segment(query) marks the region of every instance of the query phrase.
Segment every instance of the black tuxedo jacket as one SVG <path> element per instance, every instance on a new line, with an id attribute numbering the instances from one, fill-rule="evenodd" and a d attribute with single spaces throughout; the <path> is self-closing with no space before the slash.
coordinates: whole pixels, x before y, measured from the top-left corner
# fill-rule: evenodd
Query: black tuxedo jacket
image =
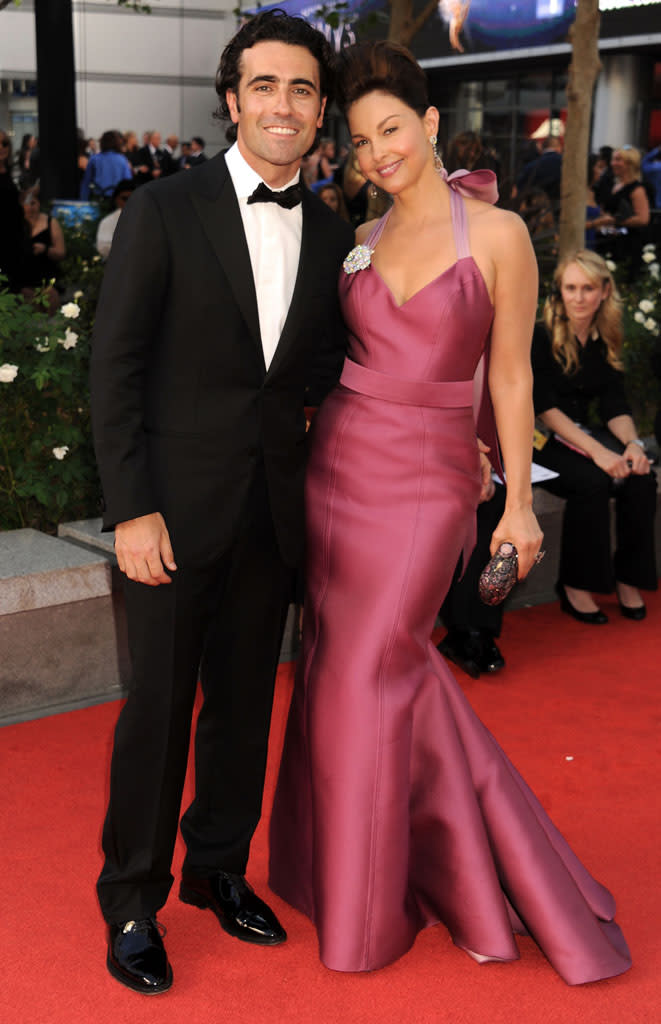
<path id="1" fill-rule="evenodd" d="M 353 243 L 353 231 L 310 192 L 304 189 L 302 241 L 298 273 L 289 313 L 274 357 L 267 373 L 263 356 L 253 276 L 238 203 L 222 154 L 189 171 L 145 186 L 133 194 L 118 224 L 98 306 L 92 348 L 92 416 L 95 444 L 104 496 L 104 527 L 159 510 L 164 516 L 178 564 L 203 564 L 225 551 L 235 535 L 257 463 L 264 463 L 273 520 L 283 558 L 294 565 L 301 554 L 303 537 L 303 482 L 306 445 L 304 410 L 306 387 L 325 390 L 316 377 L 326 375 L 330 387 L 341 366 L 346 339 L 336 292 L 341 262 Z"/>
<path id="2" fill-rule="evenodd" d="M 149 169 L 148 172 L 140 172 L 137 177 L 137 182 L 142 183 L 149 182 L 152 178 L 152 174 L 155 168 L 162 168 L 163 151 L 157 148 L 155 157 L 149 145 L 140 148 L 136 155 L 136 162 L 135 166 L 145 166 Z"/>

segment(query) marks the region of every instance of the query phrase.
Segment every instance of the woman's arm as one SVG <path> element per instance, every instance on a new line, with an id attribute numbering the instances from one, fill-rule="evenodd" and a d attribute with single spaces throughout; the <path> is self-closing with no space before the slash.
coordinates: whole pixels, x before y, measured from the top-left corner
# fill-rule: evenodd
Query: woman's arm
<path id="1" fill-rule="evenodd" d="M 50 218 L 50 231 L 52 244 L 47 250 L 47 257 L 53 261 L 58 262 L 64 259 L 66 255 L 66 248 L 63 234 L 61 226 L 59 222 L 56 218 Z"/>
<path id="2" fill-rule="evenodd" d="M 580 450 L 601 469 L 613 478 L 624 478 L 630 473 L 626 458 L 610 450 L 585 431 L 579 427 L 563 412 L 559 408 L 553 407 L 539 414 L 539 418 L 546 427 L 569 445 Z"/>
<path id="3" fill-rule="evenodd" d="M 632 216 L 622 219 L 615 217 L 615 223 L 621 227 L 636 227 L 648 225 L 650 220 L 650 209 L 647 194 L 642 184 L 632 191 L 630 195 L 631 204 L 634 212 Z"/>
<path id="4" fill-rule="evenodd" d="M 532 566 L 542 540 L 542 534 L 532 510 L 531 468 L 534 421 L 532 394 L 531 341 L 537 306 L 538 284 L 537 265 L 527 229 L 519 217 L 498 211 L 499 222 L 494 221 L 494 242 L 492 249 L 496 273 L 489 378 L 489 387 L 507 479 L 507 496 L 504 514 L 492 537 L 491 550 L 493 555 L 502 541 L 510 541 L 516 546 L 519 557 L 519 577 L 524 578 Z"/>

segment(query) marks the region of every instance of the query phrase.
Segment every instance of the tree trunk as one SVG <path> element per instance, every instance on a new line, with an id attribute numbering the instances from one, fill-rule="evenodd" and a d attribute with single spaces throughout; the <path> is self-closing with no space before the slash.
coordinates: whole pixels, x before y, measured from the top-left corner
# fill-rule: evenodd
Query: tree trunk
<path id="1" fill-rule="evenodd" d="M 591 111 L 594 85 L 601 67 L 598 52 L 598 42 L 600 19 L 598 0 L 578 0 L 576 18 L 570 32 L 572 47 L 572 56 L 569 70 L 567 91 L 568 107 L 563 156 L 561 186 L 561 208 L 559 228 L 559 260 L 569 253 L 584 247 L 585 236 L 587 172 Z"/>
<path id="2" fill-rule="evenodd" d="M 47 200 L 55 198 L 78 198 L 77 139 L 72 4 L 71 0 L 35 0 L 35 14 L 38 100 L 41 198 Z"/>
<path id="3" fill-rule="evenodd" d="M 414 18 L 413 11 L 413 0 L 390 0 L 390 16 L 388 38 L 389 42 L 395 42 L 408 47 L 412 40 L 432 14 L 437 10 L 438 5 L 437 0 L 429 0 L 418 14 Z"/>

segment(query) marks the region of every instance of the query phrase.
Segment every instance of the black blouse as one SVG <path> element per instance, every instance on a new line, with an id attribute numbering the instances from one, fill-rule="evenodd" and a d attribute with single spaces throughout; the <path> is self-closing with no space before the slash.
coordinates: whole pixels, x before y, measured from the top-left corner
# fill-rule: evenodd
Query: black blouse
<path id="1" fill-rule="evenodd" d="M 575 422 L 585 425 L 589 420 L 589 408 L 594 399 L 598 400 L 599 415 L 604 426 L 614 417 L 625 414 L 631 415 L 631 409 L 625 395 L 624 374 L 610 365 L 607 360 L 607 348 L 601 338 L 589 338 L 584 346 L 578 345 L 578 365 L 572 373 L 566 375 L 552 353 L 550 336 L 543 322 L 535 325 L 532 348 L 532 362 L 534 378 L 533 398 L 535 414 L 539 415 L 552 408 L 558 408 Z"/>

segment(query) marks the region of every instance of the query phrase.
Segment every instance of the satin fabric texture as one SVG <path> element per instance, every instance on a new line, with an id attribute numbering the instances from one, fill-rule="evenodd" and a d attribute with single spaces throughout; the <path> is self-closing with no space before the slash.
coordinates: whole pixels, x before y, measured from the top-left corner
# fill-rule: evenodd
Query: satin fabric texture
<path id="1" fill-rule="evenodd" d="M 457 262 L 400 306 L 374 266 L 340 278 L 340 296 L 350 335 L 349 357 L 340 384 L 324 403 L 315 421 L 306 483 L 307 560 L 303 649 L 293 697 L 271 823 L 271 887 L 316 924 L 322 963 L 338 971 L 368 971 L 388 965 L 408 950 L 420 929 L 442 921 L 456 944 L 478 960 L 519 958 L 515 934 L 528 932 L 569 985 L 617 975 L 630 967 L 629 949 L 614 919 L 614 898 L 581 864 L 488 730 L 479 721 L 430 639 L 436 614 L 447 592 L 460 554 L 473 548 L 480 479 L 473 396 L 474 379 L 488 352 L 493 310 L 484 280 L 470 254 L 464 200 L 471 175 L 461 174 L 449 181 Z M 375 250 L 385 218 L 366 243 Z"/>

